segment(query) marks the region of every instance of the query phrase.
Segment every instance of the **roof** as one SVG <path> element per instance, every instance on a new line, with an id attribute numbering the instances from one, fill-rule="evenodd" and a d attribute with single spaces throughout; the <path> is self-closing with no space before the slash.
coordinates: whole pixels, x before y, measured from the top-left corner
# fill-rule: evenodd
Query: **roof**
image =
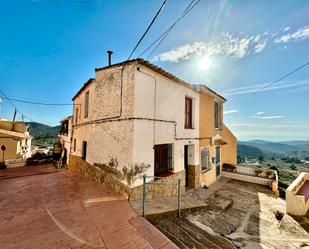
<path id="1" fill-rule="evenodd" d="M 80 89 L 75 95 L 72 99 L 73 100 L 85 89 L 89 84 L 90 86 L 90 83 L 95 79 L 93 78 L 89 78 Z"/>
<path id="2" fill-rule="evenodd" d="M 226 101 L 226 99 L 211 89 L 206 86 L 202 84 L 198 85 L 192 85 L 189 83 L 183 80 L 168 72 L 162 68 L 157 66 L 153 64 L 148 61 L 141 58 L 136 58 L 138 59 L 134 59 L 122 62 L 99 68 L 95 68 L 95 72 L 108 69 L 117 67 L 122 66 L 126 64 L 131 64 L 136 63 L 144 66 L 168 78 L 188 87 L 197 92 L 202 93 L 206 91 L 220 98 L 224 101 Z M 73 98 L 72 100 L 73 100 L 95 79 L 91 78 L 90 78 L 77 93 Z M 201 87 L 196 87 L 199 86 Z"/>
<path id="3" fill-rule="evenodd" d="M 31 138 L 32 137 L 28 134 L 18 132 L 10 131 L 2 129 L 0 129 L 0 134 L 2 134 L 6 135 L 10 137 L 13 137 L 25 139 Z"/>
<path id="4" fill-rule="evenodd" d="M 60 123 L 62 123 L 64 121 L 72 119 L 72 116 L 67 116 L 69 117 L 66 117 L 61 120 L 60 119 Z"/>

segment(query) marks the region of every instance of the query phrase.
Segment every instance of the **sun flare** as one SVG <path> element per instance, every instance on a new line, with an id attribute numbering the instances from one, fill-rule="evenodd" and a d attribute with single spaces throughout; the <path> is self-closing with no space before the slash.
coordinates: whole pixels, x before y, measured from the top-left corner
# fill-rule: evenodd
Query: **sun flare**
<path id="1" fill-rule="evenodd" d="M 212 65 L 212 61 L 210 57 L 206 56 L 204 56 L 199 60 L 198 65 L 198 67 L 199 69 L 204 71 L 208 70 L 211 66 Z"/>

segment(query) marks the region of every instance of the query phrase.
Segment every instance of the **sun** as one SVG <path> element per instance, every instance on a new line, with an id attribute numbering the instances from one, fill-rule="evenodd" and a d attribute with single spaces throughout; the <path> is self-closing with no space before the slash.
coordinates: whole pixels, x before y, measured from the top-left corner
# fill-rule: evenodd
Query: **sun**
<path id="1" fill-rule="evenodd" d="M 211 67 L 212 63 L 212 62 L 211 58 L 207 56 L 203 56 L 198 62 L 198 68 L 201 70 L 206 71 Z"/>

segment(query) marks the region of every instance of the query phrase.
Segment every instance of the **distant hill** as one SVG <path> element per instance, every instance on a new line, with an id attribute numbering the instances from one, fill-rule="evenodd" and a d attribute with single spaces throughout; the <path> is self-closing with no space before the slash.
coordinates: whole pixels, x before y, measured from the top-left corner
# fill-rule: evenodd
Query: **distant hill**
<path id="1" fill-rule="evenodd" d="M 240 147 L 238 154 L 242 156 L 252 157 L 255 155 L 266 157 L 274 157 L 278 158 L 285 157 L 297 157 L 301 159 L 305 157 L 309 156 L 309 141 L 291 141 L 277 142 L 273 142 L 262 140 L 253 140 L 249 141 L 238 141 L 238 147 Z"/>
<path id="2" fill-rule="evenodd" d="M 245 143 L 240 143 L 242 142 L 238 143 L 237 148 L 238 155 L 247 157 L 252 158 L 258 158 L 259 156 L 268 157 L 269 155 L 269 153 L 268 153 L 262 149 L 256 146 Z"/>
<path id="3" fill-rule="evenodd" d="M 52 144 L 56 142 L 57 140 L 57 135 L 60 129 L 60 125 L 58 126 L 51 126 L 35 122 L 29 122 L 29 130 L 30 134 L 33 138 L 32 144 L 36 145 L 39 144 Z"/>

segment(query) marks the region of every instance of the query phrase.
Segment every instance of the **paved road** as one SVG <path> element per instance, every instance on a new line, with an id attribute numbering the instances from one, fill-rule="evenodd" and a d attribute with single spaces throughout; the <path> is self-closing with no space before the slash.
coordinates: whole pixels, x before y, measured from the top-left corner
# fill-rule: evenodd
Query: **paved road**
<path id="1" fill-rule="evenodd" d="M 45 165 L 3 170 L 0 171 L 0 248 L 45 248 L 163 248 L 178 248 L 161 233 L 147 221 L 135 213 L 127 201 L 121 196 L 109 190 L 97 185 L 81 175 L 65 170 L 56 171 L 51 165 Z"/>

